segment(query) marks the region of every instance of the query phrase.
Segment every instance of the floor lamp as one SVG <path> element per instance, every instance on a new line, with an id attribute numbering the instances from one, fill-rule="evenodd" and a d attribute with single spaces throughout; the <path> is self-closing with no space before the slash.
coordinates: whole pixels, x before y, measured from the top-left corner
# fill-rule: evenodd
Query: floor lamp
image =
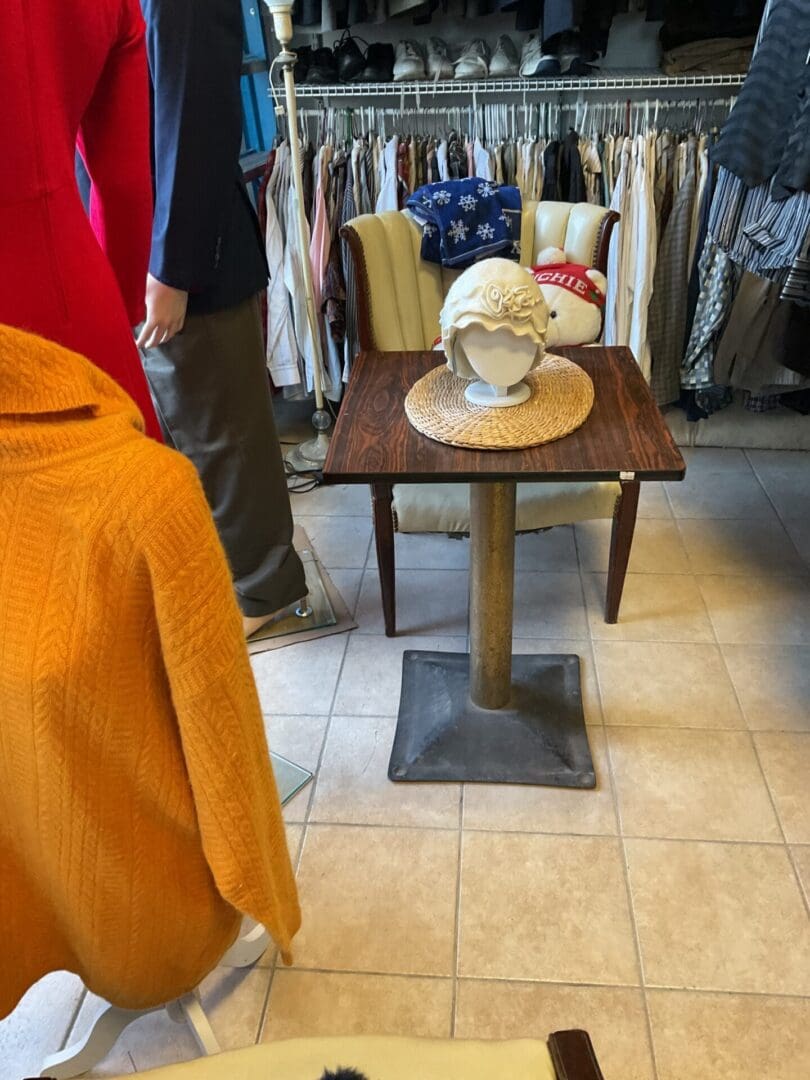
<path id="1" fill-rule="evenodd" d="M 298 135 L 297 106 L 293 73 L 297 57 L 289 48 L 293 35 L 292 13 L 293 3 L 265 0 L 273 19 L 274 32 L 282 51 L 274 62 L 280 66 L 283 72 L 292 166 L 292 177 L 297 203 L 297 225 L 306 307 L 313 347 L 313 382 L 316 406 L 311 422 L 316 432 L 315 437 L 296 446 L 287 456 L 288 465 L 300 472 L 322 470 L 329 445 L 327 432 L 331 424 L 331 418 L 325 407 L 323 388 L 323 361 L 318 320 L 315 306 L 311 267 L 309 260 L 308 230 L 304 207 L 301 152 Z"/>

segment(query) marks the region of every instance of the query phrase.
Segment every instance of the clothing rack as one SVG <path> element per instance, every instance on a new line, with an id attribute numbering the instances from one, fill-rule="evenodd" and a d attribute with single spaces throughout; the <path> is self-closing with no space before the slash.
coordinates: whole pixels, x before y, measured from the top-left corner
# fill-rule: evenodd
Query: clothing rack
<path id="1" fill-rule="evenodd" d="M 459 80 L 312 85 L 303 84 L 296 86 L 296 96 L 300 99 L 322 98 L 326 100 L 336 98 L 416 97 L 417 101 L 422 97 L 430 98 L 438 96 L 473 95 L 474 99 L 509 94 L 533 95 L 578 92 L 586 93 L 609 91 L 675 90 L 697 88 L 740 87 L 746 77 L 742 74 L 694 75 L 668 76 L 662 73 L 617 73 L 590 77 L 565 77 L 526 80 L 522 78 L 475 80 Z"/>
<path id="2" fill-rule="evenodd" d="M 417 107 L 412 103 L 391 107 L 373 105 L 353 107 L 323 105 L 319 108 L 299 110 L 300 133 L 316 143 L 328 137 L 337 142 L 372 133 L 387 137 L 395 130 L 440 138 L 450 131 L 460 131 L 485 140 L 497 140 L 516 136 L 525 138 L 560 137 L 571 127 L 583 135 L 593 135 L 599 132 L 634 132 L 642 125 L 687 127 L 697 131 L 725 119 L 735 99 L 728 97 L 712 99 L 690 98 L 601 101 L 546 101 L 530 103 L 487 102 L 463 105 Z"/>

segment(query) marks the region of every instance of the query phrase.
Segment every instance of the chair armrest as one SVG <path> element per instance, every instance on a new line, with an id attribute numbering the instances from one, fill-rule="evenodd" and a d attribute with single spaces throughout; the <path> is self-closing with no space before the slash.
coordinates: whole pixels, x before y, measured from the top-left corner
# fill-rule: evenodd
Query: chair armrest
<path id="1" fill-rule="evenodd" d="M 356 230 L 350 225 L 344 225 L 339 230 L 341 238 L 347 242 L 350 251 L 355 284 L 355 290 L 358 297 L 357 310 L 358 323 L 357 328 L 360 346 L 363 351 L 372 351 L 376 349 L 370 315 L 371 305 L 369 279 L 362 240 Z"/>
<path id="2" fill-rule="evenodd" d="M 599 1066 L 591 1040 L 587 1032 L 583 1030 L 568 1030 L 552 1033 L 548 1039 L 548 1047 L 556 1072 L 557 1080 L 605 1080 Z"/>
<path id="3" fill-rule="evenodd" d="M 620 215 L 616 211 L 609 210 L 604 217 L 599 229 L 593 266 L 607 277 L 607 267 L 609 248 L 612 232 L 615 225 L 620 219 Z"/>

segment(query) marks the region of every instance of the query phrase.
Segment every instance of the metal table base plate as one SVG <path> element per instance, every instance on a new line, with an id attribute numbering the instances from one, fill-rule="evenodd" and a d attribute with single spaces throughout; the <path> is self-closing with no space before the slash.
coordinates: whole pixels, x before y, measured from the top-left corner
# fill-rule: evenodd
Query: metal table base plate
<path id="1" fill-rule="evenodd" d="M 428 781 L 514 783 L 580 788 L 595 788 L 595 774 L 587 738 L 581 695 L 579 657 L 575 655 L 521 655 L 512 657 L 512 698 L 505 709 L 489 710 L 472 705 L 469 694 L 470 657 L 464 654 L 408 650 L 404 653 L 402 691 L 398 724 L 389 766 L 389 779 L 396 781 Z"/>

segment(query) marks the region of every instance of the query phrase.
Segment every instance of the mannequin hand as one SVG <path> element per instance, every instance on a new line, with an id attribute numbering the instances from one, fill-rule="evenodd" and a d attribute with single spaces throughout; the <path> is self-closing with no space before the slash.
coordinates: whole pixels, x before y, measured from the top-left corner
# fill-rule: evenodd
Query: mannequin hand
<path id="1" fill-rule="evenodd" d="M 137 347 L 145 349 L 164 344 L 182 330 L 185 321 L 188 299 L 188 293 L 165 284 L 148 273 L 146 287 L 146 318 L 137 340 Z"/>

